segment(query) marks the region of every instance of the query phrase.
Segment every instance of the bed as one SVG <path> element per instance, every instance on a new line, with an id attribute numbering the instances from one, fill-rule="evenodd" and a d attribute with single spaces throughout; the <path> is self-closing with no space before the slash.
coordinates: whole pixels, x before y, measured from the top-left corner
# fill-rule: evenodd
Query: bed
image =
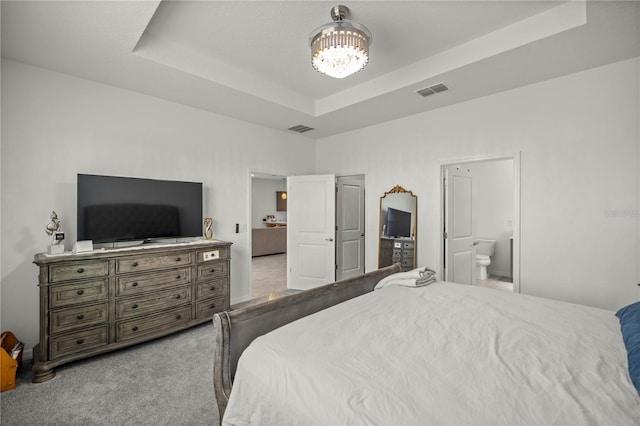
<path id="1" fill-rule="evenodd" d="M 238 333 L 233 357 L 227 345 L 227 360 L 234 357 L 234 365 L 228 367 L 226 380 L 220 378 L 220 364 L 214 373 L 217 397 L 227 379 L 226 399 L 220 408 L 222 424 L 529 424 L 640 424 L 640 395 L 630 379 L 626 349 L 619 320 L 612 311 L 478 287 L 443 282 L 417 287 L 395 280 L 398 271 L 391 267 L 365 275 L 366 284 L 352 280 L 345 285 L 357 288 L 357 297 L 343 297 L 342 303 L 327 303 L 326 296 L 346 283 L 337 283 L 311 296 L 329 305 L 310 314 L 292 300 L 248 311 L 222 314 L 215 318 L 217 363 L 221 363 L 226 339 Z M 288 311 L 296 320 L 282 319 L 283 323 L 273 327 L 269 319 Z M 270 330 L 264 333 L 245 326 L 253 320 Z M 298 313 L 291 314 L 290 303 Z M 376 284 L 381 288 L 369 292 Z"/>

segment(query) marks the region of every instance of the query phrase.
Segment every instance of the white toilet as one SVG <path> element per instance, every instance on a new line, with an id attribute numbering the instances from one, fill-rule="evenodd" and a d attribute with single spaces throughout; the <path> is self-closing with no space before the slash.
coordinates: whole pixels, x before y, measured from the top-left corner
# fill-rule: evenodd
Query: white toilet
<path id="1" fill-rule="evenodd" d="M 476 278 L 479 280 L 483 280 L 487 279 L 487 268 L 491 262 L 491 256 L 493 256 L 495 252 L 495 245 L 496 241 L 489 239 L 477 239 L 478 243 L 476 247 Z"/>

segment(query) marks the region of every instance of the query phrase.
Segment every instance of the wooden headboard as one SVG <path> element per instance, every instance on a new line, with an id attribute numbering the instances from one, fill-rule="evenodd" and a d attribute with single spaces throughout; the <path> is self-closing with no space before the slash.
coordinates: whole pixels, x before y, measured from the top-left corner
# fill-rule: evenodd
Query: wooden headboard
<path id="1" fill-rule="evenodd" d="M 377 283 L 384 277 L 402 271 L 399 263 L 356 277 L 315 288 L 242 309 L 214 314 L 213 320 L 215 338 L 214 357 L 214 389 L 221 423 L 229 398 L 239 358 L 246 347 L 256 338 L 288 323 L 350 299 L 372 291 Z"/>

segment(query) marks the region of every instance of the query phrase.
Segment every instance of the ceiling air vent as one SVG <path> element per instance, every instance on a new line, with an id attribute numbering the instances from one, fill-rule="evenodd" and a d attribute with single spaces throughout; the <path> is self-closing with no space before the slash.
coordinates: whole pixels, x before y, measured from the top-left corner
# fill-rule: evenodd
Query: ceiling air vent
<path id="1" fill-rule="evenodd" d="M 429 87 L 418 90 L 415 92 L 424 97 L 425 97 L 438 93 L 448 90 L 448 87 L 443 83 L 439 83 Z"/>
<path id="2" fill-rule="evenodd" d="M 308 131 L 314 130 L 313 128 L 303 125 L 298 125 L 288 128 L 288 130 L 293 131 L 299 133 L 304 133 Z"/>

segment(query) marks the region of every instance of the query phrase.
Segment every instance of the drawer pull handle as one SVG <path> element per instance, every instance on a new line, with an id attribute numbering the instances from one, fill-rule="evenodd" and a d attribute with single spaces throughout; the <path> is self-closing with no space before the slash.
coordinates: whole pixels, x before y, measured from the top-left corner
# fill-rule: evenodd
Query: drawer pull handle
<path id="1" fill-rule="evenodd" d="M 135 309 L 139 306 L 137 304 L 132 304 L 132 309 Z"/>
<path id="2" fill-rule="evenodd" d="M 211 304 L 210 307 L 211 309 L 215 308 L 215 304 Z"/>
<path id="3" fill-rule="evenodd" d="M 180 296 L 179 294 L 175 296 L 176 299 L 180 299 L 181 298 L 181 294 Z"/>
<path id="4" fill-rule="evenodd" d="M 214 291 L 216 289 L 215 286 L 211 286 L 210 289 L 210 291 Z"/>
<path id="5" fill-rule="evenodd" d="M 79 345 L 80 345 L 84 343 L 84 340 L 83 339 L 79 339 L 75 342 Z"/>
<path id="6" fill-rule="evenodd" d="M 176 277 L 176 281 L 177 280 L 181 279 L 181 275 L 177 275 Z"/>
<path id="7" fill-rule="evenodd" d="M 216 271 L 216 269 L 214 268 L 212 268 L 208 271 L 211 273 L 217 272 Z"/>
<path id="8" fill-rule="evenodd" d="M 77 319 L 80 320 L 81 320 L 85 317 L 84 316 L 83 314 L 79 314 L 78 316 L 77 314 Z"/>
<path id="9" fill-rule="evenodd" d="M 176 262 L 180 262 L 181 261 L 181 257 L 177 257 L 175 260 Z"/>
<path id="10" fill-rule="evenodd" d="M 79 268 L 78 270 L 77 268 L 77 273 L 78 273 L 80 274 L 85 272 L 84 268 Z"/>
<path id="11" fill-rule="evenodd" d="M 138 286 L 138 282 L 133 282 L 132 285 L 132 287 L 137 287 Z"/>
<path id="12" fill-rule="evenodd" d="M 131 266 L 133 267 L 137 267 L 138 266 L 138 262 L 133 262 Z"/>
<path id="13" fill-rule="evenodd" d="M 82 290 L 77 290 L 76 293 L 77 295 L 81 295 L 84 294 L 84 290 L 80 289 Z"/>
<path id="14" fill-rule="evenodd" d="M 182 317 L 179 313 L 177 316 L 176 314 L 176 319 L 178 319 L 178 320 L 182 318 Z"/>
<path id="15" fill-rule="evenodd" d="M 134 331 L 134 332 L 138 330 L 138 328 L 139 327 L 136 326 L 132 327 L 132 331 Z"/>

